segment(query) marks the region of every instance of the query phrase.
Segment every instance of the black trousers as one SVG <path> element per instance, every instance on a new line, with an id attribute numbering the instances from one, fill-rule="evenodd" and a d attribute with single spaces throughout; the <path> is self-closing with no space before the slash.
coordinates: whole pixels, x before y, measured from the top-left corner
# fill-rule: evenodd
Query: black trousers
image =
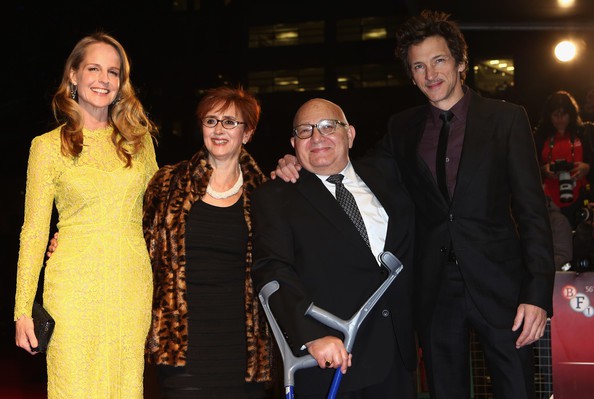
<path id="1" fill-rule="evenodd" d="M 510 329 L 514 320 L 510 320 L 509 328 L 496 328 L 488 323 L 476 307 L 465 285 L 457 263 L 448 262 L 431 322 L 419 335 L 431 397 L 433 399 L 470 399 L 470 328 L 474 329 L 483 349 L 493 389 L 494 399 L 535 399 L 534 376 L 534 358 L 532 344 L 516 350 L 515 342 L 521 332 L 521 328 L 515 332 Z"/>

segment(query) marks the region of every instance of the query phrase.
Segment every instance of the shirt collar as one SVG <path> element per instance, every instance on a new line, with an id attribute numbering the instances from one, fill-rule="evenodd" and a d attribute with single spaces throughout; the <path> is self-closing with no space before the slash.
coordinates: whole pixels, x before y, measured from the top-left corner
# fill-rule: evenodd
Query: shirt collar
<path id="1" fill-rule="evenodd" d="M 352 165 L 352 164 L 349 160 L 345 168 L 341 171 L 339 173 L 343 175 L 345 180 L 356 181 L 356 174 Z M 324 182 L 326 182 L 326 179 L 330 176 L 328 175 L 324 175 L 316 174 L 317 177 Z"/>
<path id="2" fill-rule="evenodd" d="M 457 120 L 465 120 L 468 109 L 470 98 L 470 91 L 467 85 L 463 85 L 462 87 L 464 94 L 462 98 L 453 106 L 449 109 L 454 115 Z M 433 123 L 437 126 L 441 126 L 442 122 L 439 116 L 444 111 L 432 105 L 430 105 L 430 112 Z"/>

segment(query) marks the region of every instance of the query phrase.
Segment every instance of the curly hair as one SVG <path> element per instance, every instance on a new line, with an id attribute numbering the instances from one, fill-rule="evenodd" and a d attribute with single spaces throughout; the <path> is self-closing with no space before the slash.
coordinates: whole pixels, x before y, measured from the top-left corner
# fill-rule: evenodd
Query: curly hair
<path id="1" fill-rule="evenodd" d="M 409 18 L 396 32 L 397 45 L 395 51 L 397 57 L 401 60 L 406 71 L 409 77 L 412 77 L 411 67 L 408 62 L 408 51 L 410 46 L 418 44 L 429 37 L 436 36 L 440 36 L 444 38 L 458 66 L 463 63 L 467 67 L 460 74 L 462 82 L 465 80 L 468 67 L 468 47 L 465 39 L 458 25 L 449 19 L 450 15 L 443 12 L 427 10 L 423 10 L 419 16 Z"/>
<path id="2" fill-rule="evenodd" d="M 77 157 L 83 149 L 83 134 L 84 122 L 80 107 L 77 101 L 71 97 L 72 85 L 70 79 L 71 72 L 79 69 L 86 56 L 89 46 L 98 43 L 104 43 L 113 47 L 119 55 L 121 61 L 120 70 L 120 87 L 116 99 L 109 107 L 108 116 L 109 122 L 113 129 L 112 141 L 115 145 L 118 156 L 124 161 L 128 168 L 132 163 L 132 157 L 140 148 L 145 134 L 157 135 L 157 127 L 149 118 L 137 96 L 130 79 L 130 62 L 122 45 L 113 37 L 102 32 L 97 32 L 83 38 L 77 43 L 67 59 L 65 64 L 61 81 L 52 99 L 52 108 L 55 119 L 61 127 L 61 148 L 63 155 Z"/>

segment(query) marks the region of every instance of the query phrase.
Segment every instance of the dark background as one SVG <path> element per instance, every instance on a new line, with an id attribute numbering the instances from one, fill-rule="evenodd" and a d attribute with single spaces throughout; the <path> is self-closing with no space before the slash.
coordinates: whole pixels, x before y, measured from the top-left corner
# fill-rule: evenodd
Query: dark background
<path id="1" fill-rule="evenodd" d="M 443 1 L 435 0 L 369 0 L 358 2 L 329 1 L 167 0 L 57 1 L 47 2 L 6 0 L 0 7 L 1 62 L 0 138 L 3 145 L 0 159 L 2 192 L 0 196 L 0 259 L 2 288 L 0 296 L 0 350 L 0 360 L 5 357 L 8 362 L 29 356 L 23 351 L 14 351 L 13 309 L 19 234 L 23 216 L 25 176 L 29 144 L 33 137 L 55 127 L 50 107 L 51 98 L 61 76 L 64 62 L 76 42 L 83 36 L 100 29 L 115 36 L 125 46 L 132 63 L 132 80 L 143 103 L 162 131 L 156 153 L 159 166 L 189 158 L 199 147 L 199 133 L 193 115 L 202 89 L 225 83 L 249 85 L 248 72 L 262 66 L 283 68 L 311 58 L 332 63 L 338 57 L 359 57 L 363 63 L 367 56 L 393 63 L 395 70 L 401 67 L 393 55 L 393 37 L 369 49 L 328 47 L 299 50 L 275 49 L 269 52 L 247 48 L 249 26 L 287 21 L 363 16 L 375 12 L 388 13 L 401 21 L 427 7 L 447 11 L 461 26 L 469 44 L 471 65 L 474 58 L 489 57 L 492 51 L 515 59 L 516 87 L 504 99 L 524 105 L 534 125 L 545 96 L 560 88 L 570 90 L 581 102 L 589 88 L 594 86 L 594 36 L 594 1 L 577 0 L 574 10 L 560 10 L 555 0 L 508 0 L 494 1 L 472 0 Z M 278 93 L 258 95 L 264 112 L 253 141 L 247 147 L 266 173 L 274 167 L 278 158 L 291 150 L 288 142 L 293 114 L 299 105 L 313 96 L 325 97 L 342 105 L 358 133 L 354 153 L 359 154 L 381 135 L 390 114 L 425 100 L 411 84 L 409 87 L 339 90 L 331 87 L 320 93 Z M 568 34 L 575 34 L 586 38 L 584 55 L 578 63 L 563 65 L 551 60 L 551 41 Z M 27 362 L 35 377 L 44 368 L 41 356 Z"/>

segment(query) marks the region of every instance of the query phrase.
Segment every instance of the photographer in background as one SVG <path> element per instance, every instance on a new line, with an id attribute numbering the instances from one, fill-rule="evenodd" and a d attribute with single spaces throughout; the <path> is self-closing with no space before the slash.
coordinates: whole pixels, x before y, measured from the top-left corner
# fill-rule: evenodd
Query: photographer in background
<path id="1" fill-rule="evenodd" d="M 568 91 L 558 91 L 548 97 L 542 111 L 540 119 L 535 129 L 535 140 L 540 158 L 543 181 L 546 190 L 554 202 L 569 221 L 574 230 L 577 226 L 576 212 L 584 206 L 584 200 L 590 200 L 588 180 L 592 162 L 594 158 L 594 146 L 592 142 L 592 123 L 582 123 L 577 102 Z"/>

